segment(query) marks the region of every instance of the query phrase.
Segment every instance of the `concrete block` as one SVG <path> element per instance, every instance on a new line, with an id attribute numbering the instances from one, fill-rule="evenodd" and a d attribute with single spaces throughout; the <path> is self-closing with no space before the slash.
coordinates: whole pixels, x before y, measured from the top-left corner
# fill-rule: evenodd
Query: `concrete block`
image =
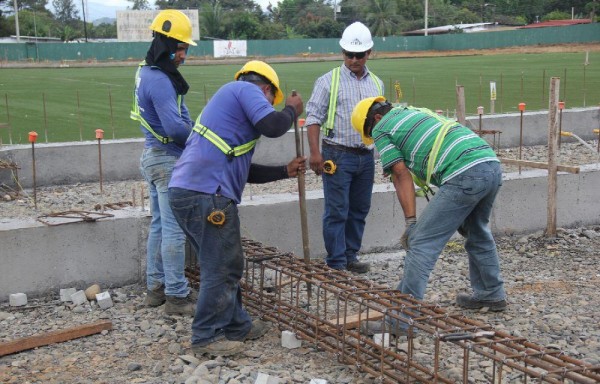
<path id="1" fill-rule="evenodd" d="M 84 291 L 82 290 L 80 290 L 71 295 L 71 300 L 75 305 L 79 305 L 83 304 L 88 303 L 88 301 Z"/>
<path id="2" fill-rule="evenodd" d="M 289 348 L 287 349 L 292 349 L 301 347 L 301 340 L 297 339 L 294 333 L 290 331 L 282 331 L 281 342 L 282 340 L 282 347 Z"/>
<path id="3" fill-rule="evenodd" d="M 257 376 L 256 380 L 254 384 L 278 384 L 280 383 L 280 379 L 276 377 L 260 372 L 259 372 Z"/>
<path id="4" fill-rule="evenodd" d="M 108 291 L 104 291 L 95 295 L 98 305 L 101 309 L 105 309 L 109 308 L 113 306 L 113 303 L 110 295 Z"/>
<path id="5" fill-rule="evenodd" d="M 68 302 L 72 301 L 71 299 L 71 295 L 72 295 L 77 291 L 76 288 L 66 288 L 64 289 L 60 289 L 60 301 L 63 302 Z"/>
<path id="6" fill-rule="evenodd" d="M 323 379 L 311 379 L 310 383 L 308 384 L 328 384 L 327 380 Z"/>
<path id="7" fill-rule="evenodd" d="M 10 294 L 9 297 L 9 302 L 10 306 L 23 306 L 27 305 L 27 297 L 25 293 L 16 293 L 14 294 Z"/>
<path id="8" fill-rule="evenodd" d="M 388 333 L 384 333 L 382 334 L 374 334 L 373 337 L 374 342 L 378 344 L 383 346 L 385 348 L 389 347 L 390 343 L 390 334 Z"/>

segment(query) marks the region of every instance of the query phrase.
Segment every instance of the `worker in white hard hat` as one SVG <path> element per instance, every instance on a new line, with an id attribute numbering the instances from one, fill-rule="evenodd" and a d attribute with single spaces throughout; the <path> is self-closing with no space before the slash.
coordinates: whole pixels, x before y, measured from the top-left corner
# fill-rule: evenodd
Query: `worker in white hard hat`
<path id="1" fill-rule="evenodd" d="M 361 247 L 366 217 L 369 211 L 374 180 L 374 161 L 373 146 L 364 145 L 359 135 L 352 129 L 351 122 L 352 109 L 363 97 L 384 95 L 384 83 L 367 68 L 366 64 L 374 44 L 369 30 L 363 23 L 355 22 L 346 28 L 339 42 L 344 63 L 316 79 L 311 97 L 307 103 L 305 126 L 307 127 L 310 150 L 310 167 L 318 175 L 322 175 L 324 192 L 323 236 L 327 255 L 325 261 L 329 267 L 339 270 L 346 270 L 356 273 L 367 273 L 370 264 L 359 261 L 358 256 Z"/>
<path id="2" fill-rule="evenodd" d="M 152 216 L 147 243 L 146 276 L 147 290 L 144 305 L 151 307 L 157 307 L 165 303 L 164 310 L 168 315 L 183 315 L 192 316 L 195 311 L 195 304 L 185 273 L 185 235 L 175 219 L 168 203 L 168 186 L 173 168 L 182 151 L 193 124 L 183 98 L 190 88 L 177 68 L 184 62 L 189 46 L 197 45 L 192 38 L 192 25 L 189 19 L 183 12 L 176 10 L 162 10 L 154 19 L 149 29 L 153 31 L 153 39 L 145 59 L 138 67 L 135 80 L 135 96 L 130 117 L 138 122 L 145 139 L 144 149 L 141 156 L 140 165 L 141 172 L 148 185 L 150 209 Z"/>
<path id="3" fill-rule="evenodd" d="M 286 97 L 284 109 L 277 111 L 273 107 L 284 100 L 278 76 L 271 66 L 264 62 L 254 60 L 246 63 L 234 76 L 235 80 L 224 85 L 214 94 L 198 118 L 181 157 L 174 169 L 169 188 L 169 200 L 175 216 L 189 238 L 196 253 L 201 275 L 197 306 L 192 326 L 192 349 L 196 355 L 227 356 L 244 351 L 244 341 L 259 338 L 267 332 L 268 324 L 259 320 L 252 321 L 247 311 L 243 308 L 240 284 L 245 263 L 243 254 L 238 209 L 246 183 L 262 183 L 296 176 L 298 172 L 304 172 L 306 157 L 297 157 L 285 166 L 265 166 L 251 163 L 256 142 L 262 135 L 273 138 L 284 135 L 298 116 L 303 112 L 303 101 L 298 93 Z"/>

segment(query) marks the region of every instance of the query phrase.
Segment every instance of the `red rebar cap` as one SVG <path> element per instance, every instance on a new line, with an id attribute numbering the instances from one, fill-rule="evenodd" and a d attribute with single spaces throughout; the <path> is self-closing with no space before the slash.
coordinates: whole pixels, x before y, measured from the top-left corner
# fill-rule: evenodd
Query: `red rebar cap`
<path id="1" fill-rule="evenodd" d="M 28 139 L 30 143 L 35 143 L 37 139 L 38 133 L 34 131 L 30 131 L 29 134 Z"/>
<path id="2" fill-rule="evenodd" d="M 96 135 L 96 139 L 103 139 L 103 137 L 104 131 L 101 129 L 96 129 L 95 131 Z"/>
<path id="3" fill-rule="evenodd" d="M 560 110 L 564 109 L 565 103 L 564 101 L 559 101 L 558 104 L 559 109 L 562 109 Z"/>
<path id="4" fill-rule="evenodd" d="M 520 111 L 524 111 L 525 109 L 526 104 L 524 103 L 519 103 L 518 107 Z"/>

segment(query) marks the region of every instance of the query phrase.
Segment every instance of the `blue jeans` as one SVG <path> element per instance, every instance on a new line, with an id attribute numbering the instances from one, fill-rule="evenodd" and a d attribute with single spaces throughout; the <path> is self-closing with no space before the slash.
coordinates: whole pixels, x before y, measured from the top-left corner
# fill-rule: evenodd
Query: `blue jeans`
<path id="1" fill-rule="evenodd" d="M 142 175 L 147 182 L 149 191 L 150 207 L 152 216 L 147 243 L 147 264 L 146 273 L 148 290 L 158 289 L 161 285 L 165 285 L 165 295 L 185 298 L 189 293 L 188 281 L 185 275 L 185 234 L 178 224 L 169 206 L 168 193 L 168 186 L 177 158 L 160 149 L 144 149 L 140 161 L 140 167 Z"/>
<path id="2" fill-rule="evenodd" d="M 322 173 L 325 205 L 323 220 L 323 234 L 325 246 L 327 253 L 326 262 L 328 266 L 337 269 L 346 269 L 347 265 L 358 260 L 357 254 L 361 247 L 365 224 L 365 220 L 370 208 L 372 191 L 374 180 L 374 158 L 373 151 L 363 154 L 357 154 L 344 151 L 324 145 L 322 151 L 323 159 L 333 161 L 336 165 L 336 172 L 332 175 Z"/>
<path id="3" fill-rule="evenodd" d="M 249 315 L 242 307 L 242 297 L 240 283 L 243 273 L 244 261 L 237 205 L 230 199 L 217 195 L 211 195 L 179 188 L 170 188 L 169 193 L 170 203 L 177 220 L 188 236 L 196 253 L 201 276 L 199 292 L 195 315 L 192 325 L 192 344 L 199 346 L 207 345 L 224 337 L 230 340 L 242 341 L 251 329 L 252 321 Z M 225 223 L 221 226 L 216 226 L 208 221 L 208 217 L 215 209 L 225 212 Z"/>
<path id="4" fill-rule="evenodd" d="M 409 229 L 408 238 L 409 248 L 406 255 L 403 278 L 397 288 L 403 293 L 412 295 L 417 299 L 423 299 L 430 274 L 442 250 L 453 234 L 458 230 L 466 239 L 465 246 L 469 259 L 470 281 L 474 296 L 477 300 L 496 301 L 505 299 L 504 283 L 500 273 L 499 260 L 495 242 L 488 225 L 494 202 L 502 182 L 502 171 L 499 162 L 484 162 L 470 168 L 443 184 L 424 210 L 416 224 Z"/>

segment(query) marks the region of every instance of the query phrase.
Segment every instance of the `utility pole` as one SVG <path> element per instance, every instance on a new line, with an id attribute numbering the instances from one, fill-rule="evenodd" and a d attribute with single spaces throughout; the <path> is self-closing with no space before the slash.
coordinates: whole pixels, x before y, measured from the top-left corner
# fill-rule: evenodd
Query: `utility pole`
<path id="1" fill-rule="evenodd" d="M 20 41 L 20 32 L 18 15 L 18 11 L 17 0 L 13 0 L 14 4 L 15 20 L 16 38 L 17 43 L 21 42 Z"/>
<path id="2" fill-rule="evenodd" d="M 334 0 L 333 9 L 333 18 L 335 22 L 337 19 L 337 0 Z"/>
<path id="3" fill-rule="evenodd" d="M 84 32 L 85 40 L 86 44 L 88 42 L 87 37 L 87 27 L 86 22 L 85 11 L 84 0 L 82 0 L 82 12 L 83 16 Z"/>
<path id="4" fill-rule="evenodd" d="M 424 11 L 424 30 L 425 28 L 424 36 L 428 36 L 428 0 L 425 0 Z"/>

